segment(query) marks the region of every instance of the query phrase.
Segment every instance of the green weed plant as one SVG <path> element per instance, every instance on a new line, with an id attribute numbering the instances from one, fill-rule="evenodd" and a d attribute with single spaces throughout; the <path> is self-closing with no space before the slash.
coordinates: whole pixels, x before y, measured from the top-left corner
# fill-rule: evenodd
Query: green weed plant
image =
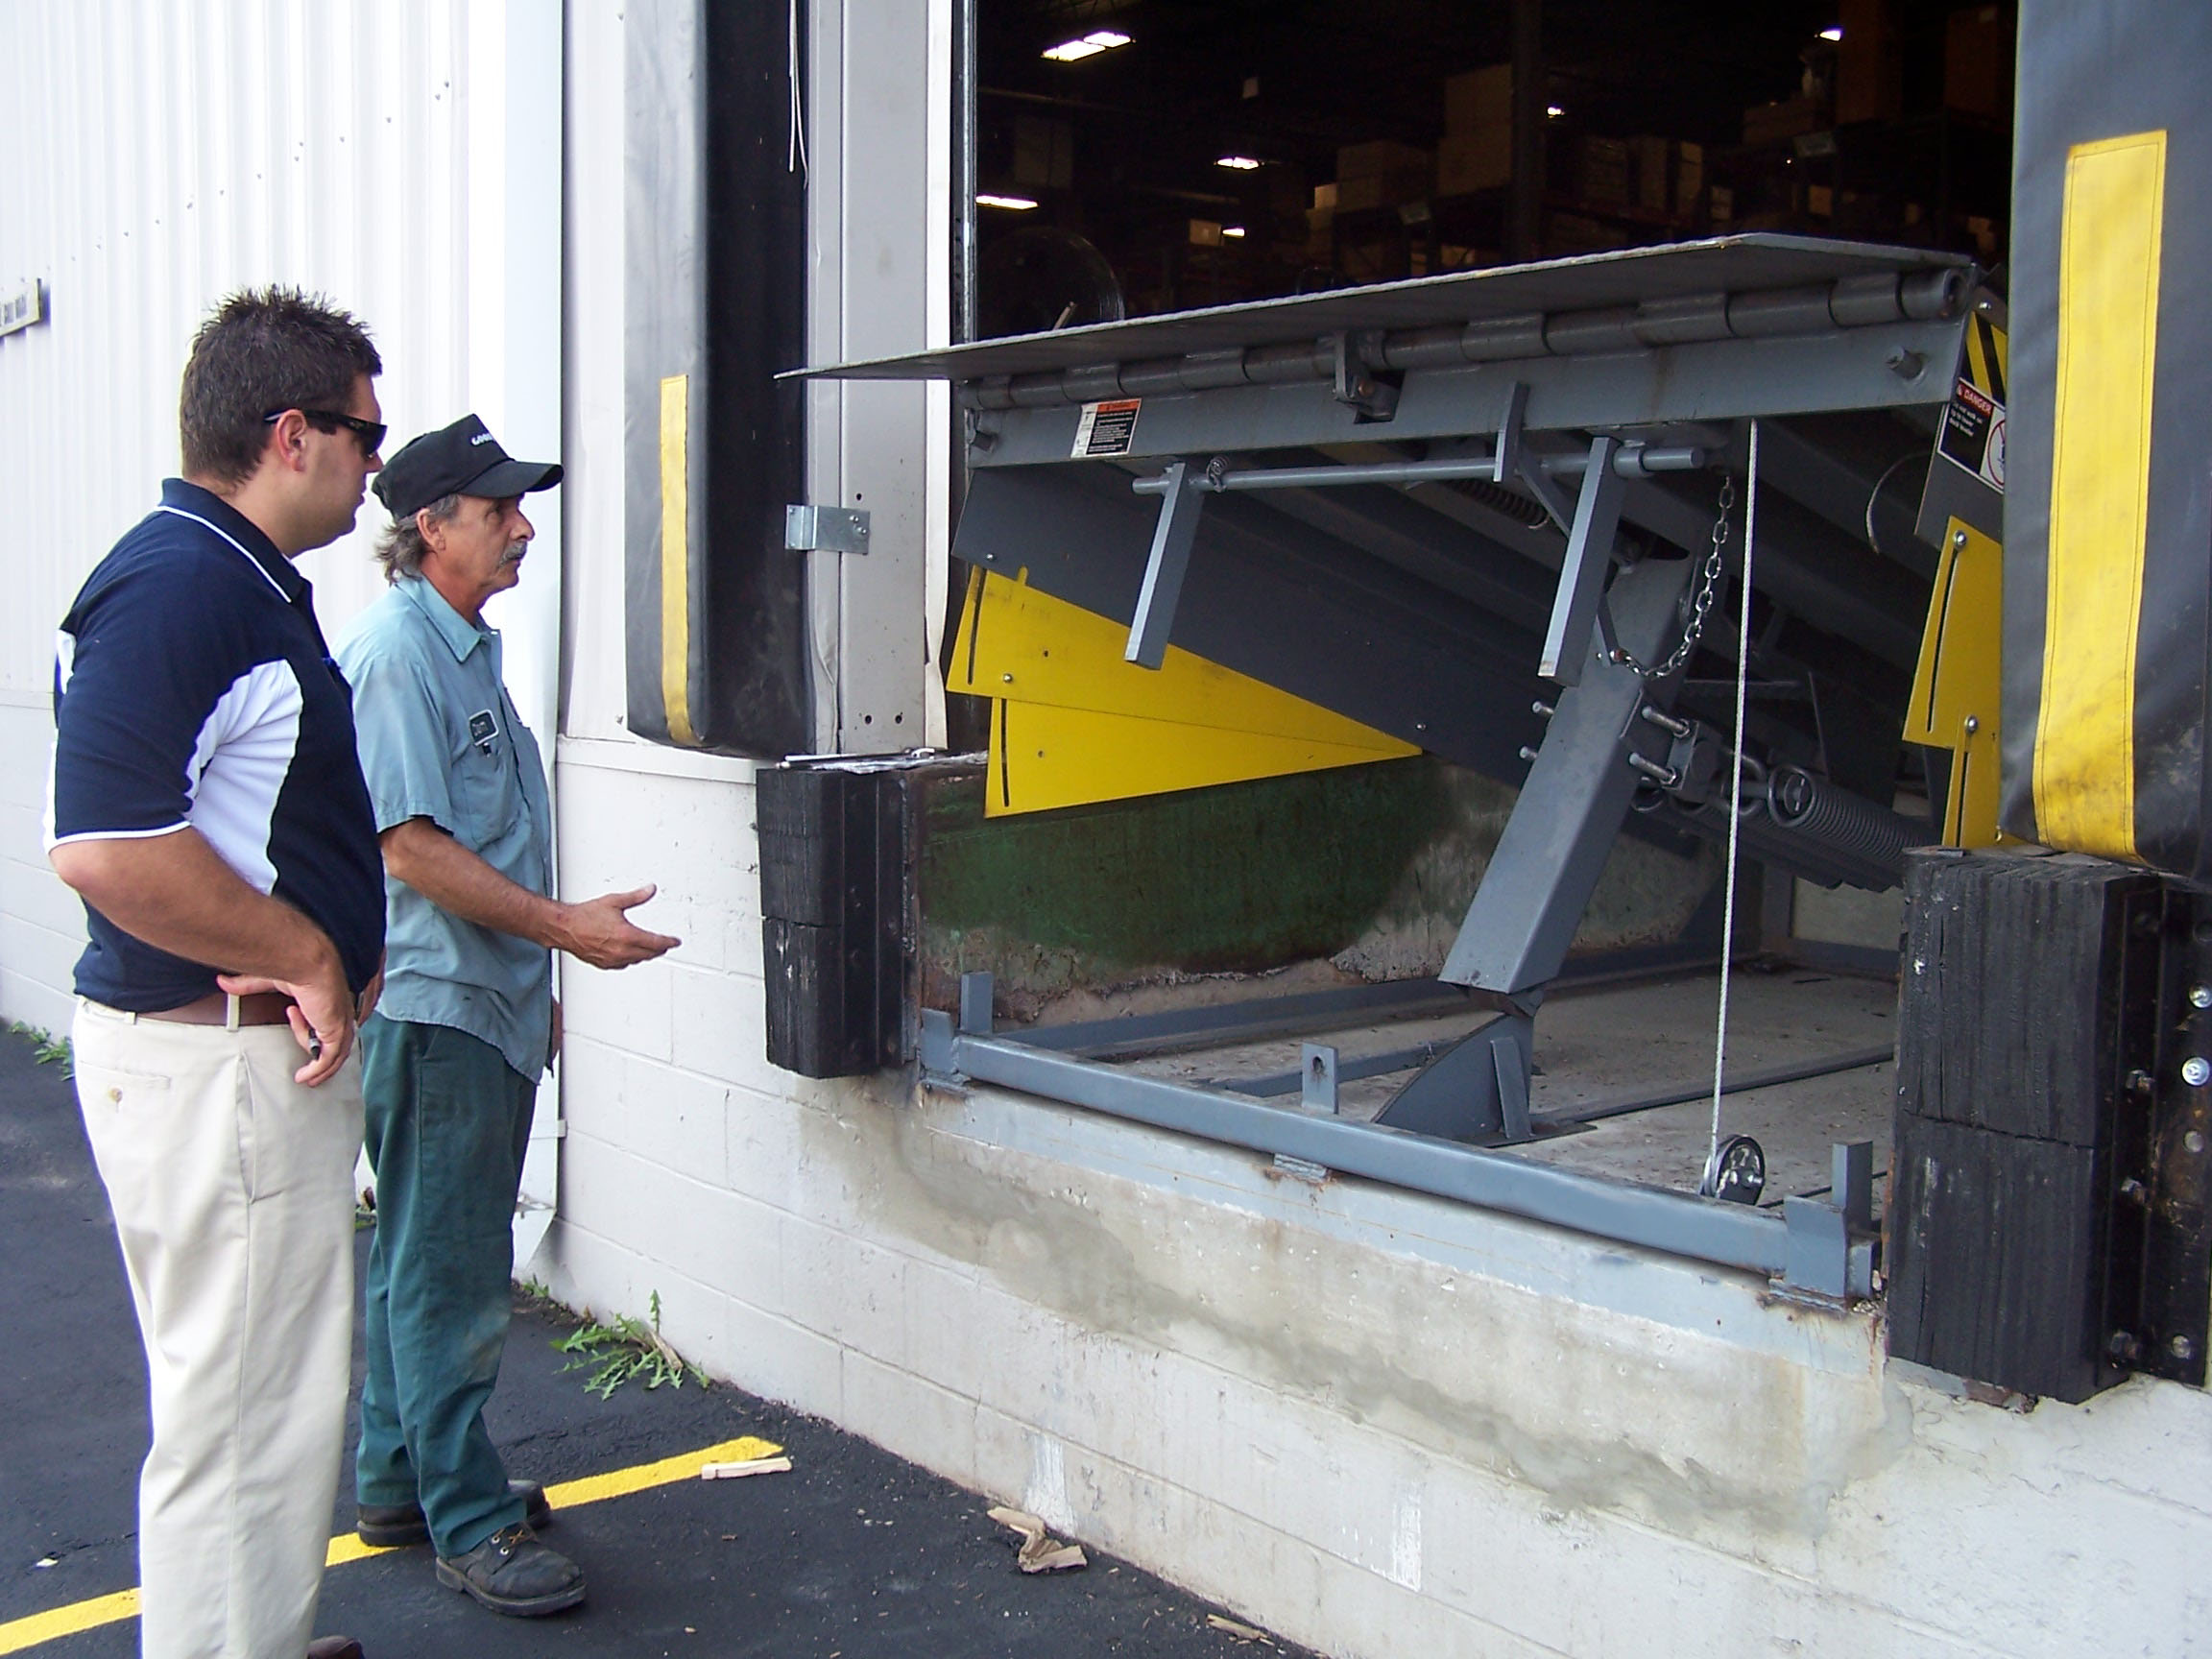
<path id="1" fill-rule="evenodd" d="M 40 1065 L 58 1064 L 64 1078 L 73 1078 L 73 1051 L 68 1038 L 56 1036 L 41 1028 L 12 1021 L 5 1027 L 10 1034 L 32 1041 L 34 1047 L 34 1060 Z"/>
<path id="2" fill-rule="evenodd" d="M 661 1303 L 657 1289 L 651 1294 L 649 1322 L 618 1315 L 609 1324 L 587 1317 L 587 1322 L 554 1344 L 557 1350 L 572 1357 L 562 1372 L 590 1370 L 584 1385 L 587 1391 L 604 1400 L 632 1380 L 641 1378 L 648 1391 L 666 1384 L 680 1389 L 687 1379 L 705 1389 L 709 1384 L 705 1375 L 683 1359 L 660 1334 Z"/>

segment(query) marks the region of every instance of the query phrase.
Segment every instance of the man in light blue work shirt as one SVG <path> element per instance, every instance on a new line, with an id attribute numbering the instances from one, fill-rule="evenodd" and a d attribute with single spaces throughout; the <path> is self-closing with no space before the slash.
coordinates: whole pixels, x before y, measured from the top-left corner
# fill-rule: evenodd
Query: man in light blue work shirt
<path id="1" fill-rule="evenodd" d="M 560 949 L 604 970 L 653 959 L 680 942 L 635 926 L 624 913 L 652 898 L 651 886 L 567 905 L 552 899 L 551 816 L 541 754 L 503 687 L 499 635 L 481 620 L 486 600 L 516 585 L 533 533 L 519 497 L 559 483 L 560 466 L 512 461 L 474 415 L 413 441 L 390 459 L 374 487 L 394 517 L 378 550 L 392 589 L 359 618 L 339 645 L 386 870 L 388 961 L 380 1009 L 361 1029 L 368 1146 L 379 1202 L 366 1291 L 368 1364 L 356 1470 L 359 1536 L 378 1547 L 432 1542 L 439 1581 L 499 1612 L 533 1617 L 577 1604 L 586 1593 L 579 1567 L 534 1537 L 549 1514 L 540 1486 L 509 1479 L 480 1416 L 494 1384 L 509 1316 L 513 1214 L 539 1078 L 560 1046 L 559 1009 L 551 994 L 550 950 Z"/>

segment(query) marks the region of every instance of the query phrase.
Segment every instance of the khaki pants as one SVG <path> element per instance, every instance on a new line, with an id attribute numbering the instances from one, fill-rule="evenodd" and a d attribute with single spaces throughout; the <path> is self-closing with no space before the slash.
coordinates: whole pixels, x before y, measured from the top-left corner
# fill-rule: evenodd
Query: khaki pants
<path id="1" fill-rule="evenodd" d="M 228 1029 L 145 1020 L 81 1000 L 73 1033 L 76 1083 L 90 1142 L 114 1215 L 150 1368 L 153 1443 L 140 1479 L 141 1650 L 147 1659 L 300 1659 L 309 1639 L 331 1524 L 349 1381 L 352 1286 L 352 1171 L 363 1130 L 358 1063 L 316 1090 L 300 1087 L 291 1076 L 305 1057 L 285 1024 Z"/>

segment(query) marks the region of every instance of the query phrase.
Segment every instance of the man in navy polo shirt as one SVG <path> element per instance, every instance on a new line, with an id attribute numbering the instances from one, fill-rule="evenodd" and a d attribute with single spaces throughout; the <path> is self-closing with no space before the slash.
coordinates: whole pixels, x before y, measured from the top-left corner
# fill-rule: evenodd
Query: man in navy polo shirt
<path id="1" fill-rule="evenodd" d="M 147 1656 L 360 1654 L 345 1638 L 309 1643 L 342 1446 L 350 1356 L 353 1162 L 363 1120 L 354 1032 L 375 998 L 385 922 L 374 822 L 358 762 L 348 688 L 327 651 L 295 557 L 350 530 L 384 433 L 371 381 L 382 364 L 357 321 L 291 290 L 235 295 L 202 326 L 184 373 L 180 413 L 184 478 L 166 481 L 160 505 L 122 539 L 86 580 L 59 633 L 47 845 L 53 868 L 85 902 L 89 944 L 76 966 L 75 1078 L 90 1142 L 110 1201 L 150 1364 L 153 1444 L 140 1478 L 141 1640 Z"/>
<path id="2" fill-rule="evenodd" d="M 548 1513 L 540 1487 L 511 1480 L 481 1419 L 498 1371 L 511 1303 L 512 1221 L 539 1078 L 560 1043 L 549 951 L 561 949 L 600 969 L 619 968 L 657 957 L 680 942 L 635 926 L 624 913 L 653 897 L 651 886 L 571 904 L 553 900 L 550 811 L 541 752 L 503 688 L 500 636 L 481 618 L 486 600 L 516 585 L 533 532 L 519 497 L 559 483 L 560 466 L 512 460 L 474 415 L 413 441 L 392 457 L 375 487 L 394 517 L 378 550 L 393 589 L 353 623 L 338 651 L 354 691 L 360 745 L 388 875 L 390 955 L 383 1003 L 362 1029 L 369 1149 L 379 1203 L 366 1292 L 368 1362 L 356 1468 L 359 1536 L 380 1547 L 431 1541 L 439 1581 L 503 1614 L 551 1614 L 584 1599 L 585 1578 L 574 1563 L 534 1537 Z"/>

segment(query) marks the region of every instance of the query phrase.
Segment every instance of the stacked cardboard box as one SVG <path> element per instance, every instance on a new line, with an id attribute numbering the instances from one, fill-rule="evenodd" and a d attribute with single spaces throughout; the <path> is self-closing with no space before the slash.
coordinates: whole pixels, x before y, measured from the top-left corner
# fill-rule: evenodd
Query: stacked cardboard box
<path id="1" fill-rule="evenodd" d="M 1402 279 L 1412 274 L 1407 246 L 1404 237 L 1369 238 L 1340 243 L 1335 252 L 1336 269 L 1351 281 L 1363 284 Z"/>
<path id="2" fill-rule="evenodd" d="M 1802 95 L 1796 98 L 1749 108 L 1744 112 L 1743 142 L 1747 145 L 1767 144 L 1820 130 L 1829 125 L 1827 101 L 1814 95 Z"/>
<path id="3" fill-rule="evenodd" d="M 1632 199 L 1637 208 L 1659 214 L 1669 213 L 1672 204 L 1672 141 L 1662 136 L 1635 135 L 1626 141 L 1629 157 Z"/>
<path id="4" fill-rule="evenodd" d="M 1498 64 L 1449 77 L 1445 83 L 1445 135 L 1438 148 L 1436 161 L 1436 194 L 1441 197 L 1456 196 L 1509 185 L 1512 174 L 1512 65 Z"/>
<path id="5" fill-rule="evenodd" d="M 1577 198 L 1595 206 L 1626 206 L 1631 199 L 1631 178 L 1628 144 L 1623 140 L 1586 133 L 1575 145 L 1574 177 Z"/>
<path id="6" fill-rule="evenodd" d="M 1617 227 L 1585 216 L 1552 211 L 1546 216 L 1543 238 L 1546 254 L 1560 256 L 1611 250 L 1623 245 Z"/>
<path id="7" fill-rule="evenodd" d="M 2017 24 L 2009 5 L 1986 4 L 1952 12 L 1946 26 L 1944 66 L 1944 104 L 1947 108 L 2001 121 L 2009 119 Z"/>
<path id="8" fill-rule="evenodd" d="M 1503 62 L 1450 77 L 1445 81 L 1445 132 L 1451 135 L 1472 135 L 1492 128 L 1510 128 L 1512 115 L 1512 65 Z"/>
<path id="9" fill-rule="evenodd" d="M 1427 198 L 1431 190 L 1433 159 L 1428 151 L 1393 141 L 1378 140 L 1338 149 L 1335 209 L 1340 212 L 1393 206 Z"/>
<path id="10" fill-rule="evenodd" d="M 1509 185 L 1512 175 L 1512 146 L 1510 127 L 1503 127 L 1466 134 L 1447 134 L 1438 146 L 1436 194 L 1443 198 Z"/>
<path id="11" fill-rule="evenodd" d="M 1904 67 L 1902 42 L 1895 13 L 1898 0 L 1842 0 L 1839 8 L 1841 36 L 1839 45 L 1836 84 L 1836 118 L 1839 124 L 1896 118 L 1903 113 Z"/>
<path id="12" fill-rule="evenodd" d="M 1703 145 L 1683 139 L 1675 147 L 1673 211 L 1682 217 L 1695 217 L 1701 210 L 1705 189 L 1705 160 Z"/>

